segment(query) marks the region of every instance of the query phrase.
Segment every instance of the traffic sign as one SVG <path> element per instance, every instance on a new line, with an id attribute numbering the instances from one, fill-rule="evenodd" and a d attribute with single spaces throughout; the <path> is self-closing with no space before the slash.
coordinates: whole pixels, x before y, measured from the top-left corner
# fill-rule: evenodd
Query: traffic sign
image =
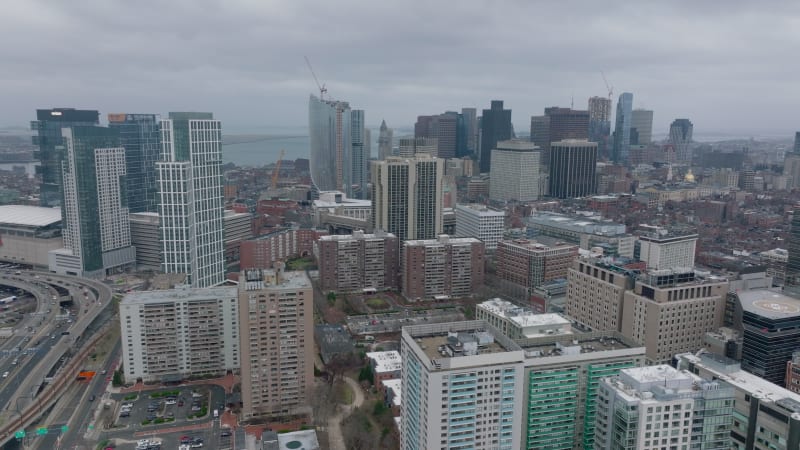
<path id="1" fill-rule="evenodd" d="M 26 434 L 26 433 L 24 429 L 21 429 L 15 433 L 15 438 L 20 439 L 21 439 L 25 438 Z"/>
<path id="2" fill-rule="evenodd" d="M 41 427 L 36 429 L 36 434 L 40 436 L 42 435 L 46 435 L 48 432 L 48 428 L 46 427 Z"/>

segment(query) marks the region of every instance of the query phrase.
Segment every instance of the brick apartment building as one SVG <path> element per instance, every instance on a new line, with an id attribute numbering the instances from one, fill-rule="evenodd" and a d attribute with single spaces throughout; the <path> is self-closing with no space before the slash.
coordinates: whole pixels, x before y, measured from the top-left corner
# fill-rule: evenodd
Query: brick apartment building
<path id="1" fill-rule="evenodd" d="M 361 231 L 357 231 L 350 235 L 333 235 L 320 237 L 315 247 L 315 253 L 318 263 L 322 290 L 326 291 L 355 292 L 367 288 L 381 290 L 398 288 L 399 249 L 397 237 L 392 233 L 379 232 L 375 234 L 366 234 Z"/>
<path id="2" fill-rule="evenodd" d="M 548 281 L 566 277 L 567 273 L 578 253 L 578 246 L 560 241 L 555 241 L 549 246 L 544 238 L 540 242 L 524 239 L 510 241 L 506 240 L 499 242 L 495 256 L 497 277 L 508 287 L 524 290 L 526 295 L 530 295 L 535 288 Z"/>
<path id="3" fill-rule="evenodd" d="M 438 239 L 426 240 L 412 240 L 404 242 L 401 267 L 402 293 L 409 300 L 430 300 L 439 297 L 467 297 L 484 284 L 484 262 L 485 248 L 483 242 L 474 238 L 452 238 L 442 234 Z"/>

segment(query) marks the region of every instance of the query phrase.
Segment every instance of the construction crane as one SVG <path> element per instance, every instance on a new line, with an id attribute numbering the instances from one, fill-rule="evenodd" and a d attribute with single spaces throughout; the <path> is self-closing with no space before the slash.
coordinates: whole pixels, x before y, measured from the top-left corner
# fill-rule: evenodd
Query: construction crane
<path id="1" fill-rule="evenodd" d="M 305 60 L 314 79 L 315 83 L 316 83 L 320 93 L 320 100 L 322 100 L 325 93 L 327 93 L 327 90 L 324 84 L 320 84 L 319 81 L 307 56 L 304 56 Z"/>
<path id="2" fill-rule="evenodd" d="M 278 178 L 279 180 L 280 171 L 282 160 L 285 154 L 285 150 L 282 149 L 281 151 L 271 178 L 271 187 L 273 190 L 277 188 Z"/>
<path id="3" fill-rule="evenodd" d="M 601 73 L 601 74 L 605 84 L 608 91 L 608 98 L 611 102 L 613 95 L 613 86 L 610 86 L 602 70 Z"/>

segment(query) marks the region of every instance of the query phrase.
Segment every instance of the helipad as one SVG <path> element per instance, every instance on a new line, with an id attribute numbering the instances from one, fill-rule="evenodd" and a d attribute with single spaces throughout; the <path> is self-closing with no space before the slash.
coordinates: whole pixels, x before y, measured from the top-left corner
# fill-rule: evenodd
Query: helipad
<path id="1" fill-rule="evenodd" d="M 768 290 L 763 289 L 759 290 L 742 291 L 737 293 L 744 311 L 771 319 L 784 319 L 796 316 L 800 316 L 800 299 L 786 295 L 779 290 Z"/>

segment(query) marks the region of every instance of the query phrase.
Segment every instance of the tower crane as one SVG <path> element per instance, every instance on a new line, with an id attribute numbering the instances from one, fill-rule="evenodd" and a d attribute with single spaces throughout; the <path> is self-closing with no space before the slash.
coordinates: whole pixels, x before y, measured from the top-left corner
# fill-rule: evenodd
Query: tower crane
<path id="1" fill-rule="evenodd" d="M 610 86 L 603 72 L 604 71 L 601 71 L 601 75 L 608 91 L 608 98 L 611 102 L 613 95 L 613 86 Z"/>
<path id="2" fill-rule="evenodd" d="M 324 84 L 320 84 L 320 83 L 307 56 L 304 56 L 305 60 L 317 86 L 319 90 L 320 94 L 320 100 L 322 100 L 325 93 L 327 93 L 327 90 Z"/>
<path id="3" fill-rule="evenodd" d="M 285 150 L 283 148 L 281 151 L 271 178 L 271 187 L 273 190 L 277 188 L 278 178 L 279 180 L 280 171 L 282 160 L 285 154 Z"/>

